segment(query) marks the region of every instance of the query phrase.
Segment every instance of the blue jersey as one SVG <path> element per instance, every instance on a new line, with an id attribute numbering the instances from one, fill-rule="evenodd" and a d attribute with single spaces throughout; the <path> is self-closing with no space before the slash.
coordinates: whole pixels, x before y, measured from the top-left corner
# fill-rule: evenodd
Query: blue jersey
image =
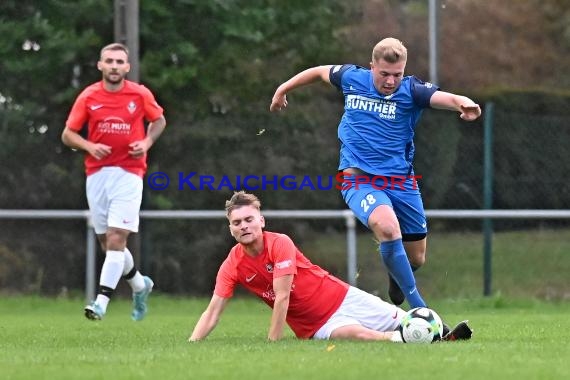
<path id="1" fill-rule="evenodd" d="M 393 94 L 385 95 L 378 92 L 374 86 L 371 70 L 353 65 L 338 65 L 332 67 L 329 75 L 331 83 L 343 92 L 345 101 L 344 112 L 338 128 L 338 137 L 340 141 L 340 157 L 339 170 L 354 167 L 371 174 L 388 176 L 399 175 L 411 175 L 413 171 L 414 145 L 413 141 L 416 125 L 423 109 L 429 107 L 431 95 L 440 88 L 429 83 L 425 83 L 413 76 L 403 77 L 400 86 Z"/>

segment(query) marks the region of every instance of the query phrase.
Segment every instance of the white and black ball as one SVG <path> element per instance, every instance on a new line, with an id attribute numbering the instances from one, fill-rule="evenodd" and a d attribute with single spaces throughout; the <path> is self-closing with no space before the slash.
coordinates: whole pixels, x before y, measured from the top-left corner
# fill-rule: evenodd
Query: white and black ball
<path id="1" fill-rule="evenodd" d="M 426 307 L 418 307 L 410 310 L 405 314 L 400 323 L 400 329 L 402 334 L 402 338 L 405 343 L 431 343 L 442 339 L 443 331 L 443 324 L 441 319 L 435 311 Z"/>

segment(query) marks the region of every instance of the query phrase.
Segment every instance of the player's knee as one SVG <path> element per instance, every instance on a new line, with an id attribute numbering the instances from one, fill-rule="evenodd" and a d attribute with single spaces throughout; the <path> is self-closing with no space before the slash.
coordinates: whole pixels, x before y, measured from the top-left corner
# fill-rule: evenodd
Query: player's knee
<path id="1" fill-rule="evenodd" d="M 410 265 L 413 267 L 418 268 L 424 265 L 426 260 L 425 255 L 425 250 L 422 255 L 422 253 L 416 253 L 410 257 L 409 256 Z"/>
<path id="2" fill-rule="evenodd" d="M 415 268 L 419 268 L 420 267 L 425 263 L 426 259 L 426 250 L 421 248 L 415 247 L 406 246 L 406 254 L 407 256 L 411 266 Z"/>
<path id="3" fill-rule="evenodd" d="M 128 236 L 128 232 L 116 229 L 109 229 L 106 234 L 106 250 L 114 250 L 123 251 L 126 246 Z"/>
<path id="4" fill-rule="evenodd" d="M 419 268 L 425 263 L 426 259 L 426 245 L 425 234 L 403 234 L 403 239 L 406 252 L 409 260 L 412 267 Z"/>
<path id="5" fill-rule="evenodd" d="M 378 238 L 382 241 L 391 241 L 396 239 L 401 238 L 401 234 L 399 224 L 397 223 L 381 221 L 372 221 L 369 225 L 370 229 L 373 231 L 377 238 Z"/>

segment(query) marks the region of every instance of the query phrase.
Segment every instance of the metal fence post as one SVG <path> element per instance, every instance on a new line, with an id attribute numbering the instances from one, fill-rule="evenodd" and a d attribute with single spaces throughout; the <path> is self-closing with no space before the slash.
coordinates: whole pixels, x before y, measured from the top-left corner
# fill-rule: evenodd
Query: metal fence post
<path id="1" fill-rule="evenodd" d="M 96 235 L 89 216 L 87 216 L 86 231 L 87 229 L 86 244 L 86 274 L 85 281 L 86 279 L 85 290 L 86 302 L 88 303 L 94 300 L 95 296 L 96 280 L 96 267 Z"/>
<path id="2" fill-rule="evenodd" d="M 357 286 L 357 252 L 356 229 L 356 223 L 354 215 L 351 211 L 347 210 L 345 214 L 345 218 L 347 230 L 347 276 L 349 284 L 353 286 Z"/>
<path id="3" fill-rule="evenodd" d="M 490 211 L 493 207 L 492 201 L 493 197 L 493 114 L 494 104 L 490 102 L 486 104 L 485 108 L 484 127 L 484 162 L 483 185 L 483 208 Z M 483 296 L 491 296 L 492 268 L 492 249 L 493 227 L 493 221 L 489 218 L 483 218 L 483 225 L 484 242 L 483 247 L 483 271 L 484 275 Z"/>

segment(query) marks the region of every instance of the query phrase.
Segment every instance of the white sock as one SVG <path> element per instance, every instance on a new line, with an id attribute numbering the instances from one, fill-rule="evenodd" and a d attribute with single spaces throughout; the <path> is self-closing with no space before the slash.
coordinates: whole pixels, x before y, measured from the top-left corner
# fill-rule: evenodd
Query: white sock
<path id="1" fill-rule="evenodd" d="M 133 291 L 134 292 L 138 292 L 142 291 L 145 287 L 144 279 L 140 272 L 137 270 L 135 274 L 132 278 L 128 279 L 127 281 Z M 129 273 L 134 267 L 134 260 L 130 251 L 125 247 L 124 254 L 124 263 L 123 276 Z"/>
<path id="2" fill-rule="evenodd" d="M 110 300 L 109 297 L 106 296 L 101 294 L 98 294 L 96 299 L 96 303 L 101 307 L 104 313 L 105 313 Z"/>
<path id="3" fill-rule="evenodd" d="M 125 256 L 123 251 L 118 251 L 108 250 L 106 253 L 106 257 L 102 267 L 100 278 L 100 285 L 113 289 L 115 289 L 122 275 L 124 267 L 125 262 L 124 257 Z"/>

